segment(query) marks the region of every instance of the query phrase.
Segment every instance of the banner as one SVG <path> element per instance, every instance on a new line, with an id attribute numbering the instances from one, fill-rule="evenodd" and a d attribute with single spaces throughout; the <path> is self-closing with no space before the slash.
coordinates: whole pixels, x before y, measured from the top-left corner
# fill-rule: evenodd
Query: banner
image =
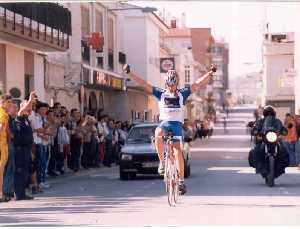
<path id="1" fill-rule="evenodd" d="M 160 72 L 163 73 L 167 73 L 169 69 L 170 70 L 175 69 L 175 61 L 173 57 L 169 58 L 160 58 Z"/>

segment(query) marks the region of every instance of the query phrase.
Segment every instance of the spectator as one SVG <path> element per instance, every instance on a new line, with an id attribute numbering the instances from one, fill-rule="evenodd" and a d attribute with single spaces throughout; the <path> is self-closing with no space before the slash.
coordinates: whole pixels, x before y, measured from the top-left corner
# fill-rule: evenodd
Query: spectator
<path id="1" fill-rule="evenodd" d="M 213 134 L 214 127 L 214 123 L 213 119 L 210 119 L 208 120 L 209 124 L 209 132 L 208 136 L 211 137 Z"/>
<path id="2" fill-rule="evenodd" d="M 9 198 L 13 198 L 14 196 L 14 182 L 15 162 L 15 147 L 13 143 L 14 135 L 14 131 L 16 123 L 15 124 L 15 119 L 17 116 L 18 110 L 18 106 L 16 103 L 12 103 L 12 105 L 8 113 L 9 115 L 9 128 L 10 132 L 8 140 L 9 140 L 9 148 L 8 146 L 9 151 L 7 164 L 6 164 L 4 173 L 3 192 L 4 195 Z"/>
<path id="3" fill-rule="evenodd" d="M 47 113 L 47 121 L 49 126 L 48 130 L 49 140 L 49 148 L 50 156 L 48 166 L 47 174 L 50 176 L 58 176 L 58 174 L 56 170 L 57 166 L 58 154 L 57 142 L 56 144 L 55 139 L 57 139 L 57 135 L 59 123 L 58 122 L 58 117 L 56 117 L 53 109 L 49 109 Z"/>
<path id="4" fill-rule="evenodd" d="M 287 113 L 285 117 L 284 126 L 288 129 L 288 133 L 287 136 L 284 137 L 283 143 L 287 150 L 289 155 L 290 165 L 296 165 L 296 164 L 295 145 L 297 140 L 297 136 L 296 123 L 294 118 L 291 114 Z"/>
<path id="5" fill-rule="evenodd" d="M 105 139 L 109 132 L 107 128 L 107 126 L 105 120 L 105 116 L 100 116 L 98 122 L 97 126 L 99 141 L 99 149 L 100 157 L 100 161 L 102 164 L 104 160 L 105 150 Z"/>
<path id="6" fill-rule="evenodd" d="M 13 129 L 14 133 L 14 140 L 13 140 L 15 148 L 15 167 L 16 167 L 14 175 L 14 180 L 15 200 L 29 200 L 34 198 L 26 194 L 25 189 L 26 191 L 27 182 L 29 178 L 29 167 L 30 163 L 32 146 L 34 141 L 33 138 L 33 133 L 28 117 L 32 110 L 32 103 L 34 102 L 34 98 L 35 93 L 34 92 L 30 94 L 29 102 L 25 101 L 21 103 L 20 109 L 15 123 L 17 127 Z"/>
<path id="7" fill-rule="evenodd" d="M 44 188 L 48 188 L 50 186 L 49 185 L 45 183 L 46 179 L 47 154 L 46 149 L 43 143 L 46 137 L 45 128 L 44 129 L 45 122 L 44 118 L 45 118 L 48 108 L 48 104 L 42 102 L 38 102 L 36 105 L 36 112 L 32 113 L 32 115 L 28 118 L 30 119 L 34 134 L 33 137 L 34 137 L 35 153 L 35 161 L 37 168 L 37 180 L 40 191 Z"/>
<path id="8" fill-rule="evenodd" d="M 70 147 L 71 155 L 70 168 L 75 172 L 79 171 L 80 165 L 79 163 L 80 159 L 83 136 L 81 123 L 82 121 L 80 112 L 76 109 L 72 109 L 71 111 L 70 124 Z"/>
<path id="9" fill-rule="evenodd" d="M 83 124 L 83 135 L 84 133 L 83 142 L 83 153 L 81 159 L 81 163 L 84 168 L 87 169 L 92 166 L 91 165 L 92 156 L 94 153 L 94 145 L 92 141 L 93 141 L 93 137 L 97 132 L 95 125 L 95 121 L 93 117 L 89 115 L 86 115 L 85 120 Z"/>
<path id="10" fill-rule="evenodd" d="M 66 114 L 62 113 L 61 112 L 60 119 L 60 126 L 58 127 L 57 138 L 58 149 L 57 158 L 57 169 L 62 175 L 65 173 L 66 167 L 66 163 L 67 157 L 69 154 L 69 149 L 68 145 L 70 144 L 70 140 L 69 135 L 67 128 L 67 123 Z"/>
<path id="11" fill-rule="evenodd" d="M 108 125 L 108 135 L 106 136 L 105 147 L 105 155 L 103 164 L 108 167 L 111 167 L 111 165 L 114 161 L 114 145 L 116 141 L 116 139 L 114 133 L 114 122 L 113 120 L 109 120 Z"/>
<path id="12" fill-rule="evenodd" d="M 12 101 L 11 96 L 7 95 L 3 95 L 2 97 L 1 95 L 0 106 L 0 156 L 0 191 L 1 197 L 0 202 L 6 202 L 10 200 L 10 198 L 4 195 L 3 192 L 3 187 L 4 169 L 6 165 L 8 158 L 8 145 L 9 129 L 9 125 L 8 121 L 9 121 L 8 111 L 9 111 L 12 104 Z"/>

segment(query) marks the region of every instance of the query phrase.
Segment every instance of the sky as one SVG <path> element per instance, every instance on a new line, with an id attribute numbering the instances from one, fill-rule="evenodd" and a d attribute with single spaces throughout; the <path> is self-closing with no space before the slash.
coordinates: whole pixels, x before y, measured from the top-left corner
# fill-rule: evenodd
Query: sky
<path id="1" fill-rule="evenodd" d="M 217 39 L 225 39 L 229 44 L 230 53 L 229 74 L 230 77 L 238 77 L 247 73 L 258 72 L 262 69 L 262 57 L 261 52 L 262 34 L 266 29 L 266 23 L 269 23 L 269 32 L 293 32 L 296 25 L 294 18 L 296 13 L 295 5 L 300 4 L 295 2 L 243 2 L 221 1 L 223 2 L 213 1 L 208 2 L 202 1 L 130 1 L 131 4 L 142 6 L 156 7 L 160 11 L 169 12 L 172 16 L 180 18 L 183 12 L 186 16 L 186 27 L 208 27 L 212 28 L 212 34 Z"/>

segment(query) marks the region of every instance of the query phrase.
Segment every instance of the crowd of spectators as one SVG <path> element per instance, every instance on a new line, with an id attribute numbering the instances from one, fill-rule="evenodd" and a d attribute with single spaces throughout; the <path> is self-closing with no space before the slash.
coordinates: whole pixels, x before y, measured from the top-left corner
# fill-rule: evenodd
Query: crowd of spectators
<path id="1" fill-rule="evenodd" d="M 118 164 L 119 152 L 126 138 L 128 132 L 131 127 L 128 122 L 123 122 L 115 120 L 104 114 L 99 113 L 87 112 L 83 114 L 77 109 L 73 109 L 69 110 L 57 102 L 51 107 L 49 104 L 39 101 L 35 93 L 33 91 L 27 100 L 23 101 L 21 104 L 15 103 L 9 95 L 2 95 L 0 102 L 0 202 L 6 202 L 13 198 L 16 200 L 32 199 L 35 194 L 43 192 L 51 186 L 47 181 L 48 177 L 55 177 L 60 176 L 67 172 L 77 172 L 81 169 L 88 169 L 103 166 L 111 167 L 113 163 Z"/>

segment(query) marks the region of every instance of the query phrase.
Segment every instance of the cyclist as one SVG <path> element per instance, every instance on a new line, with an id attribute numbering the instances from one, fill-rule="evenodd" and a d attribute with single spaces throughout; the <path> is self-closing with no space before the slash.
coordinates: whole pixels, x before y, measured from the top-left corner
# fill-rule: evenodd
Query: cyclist
<path id="1" fill-rule="evenodd" d="M 175 140 L 172 146 L 173 156 L 174 154 L 179 174 L 179 191 L 181 195 L 185 194 L 187 190 L 184 181 L 184 162 L 182 150 L 182 135 L 183 131 L 182 127 L 184 120 L 184 109 L 187 99 L 193 91 L 195 92 L 208 84 L 213 72 L 215 72 L 216 68 L 212 66 L 210 70 L 190 86 L 178 90 L 179 77 L 175 70 L 168 70 L 165 82 L 165 89 L 155 87 L 149 84 L 134 73 L 135 72 L 130 71 L 130 66 L 126 64 L 123 68 L 130 78 L 143 87 L 146 92 L 153 95 L 158 99 L 160 112 L 160 120 L 161 122 L 155 132 L 155 144 L 158 154 L 160 162 L 158 170 L 158 174 L 164 174 L 164 145 L 162 137 L 167 133 L 171 131 Z"/>

